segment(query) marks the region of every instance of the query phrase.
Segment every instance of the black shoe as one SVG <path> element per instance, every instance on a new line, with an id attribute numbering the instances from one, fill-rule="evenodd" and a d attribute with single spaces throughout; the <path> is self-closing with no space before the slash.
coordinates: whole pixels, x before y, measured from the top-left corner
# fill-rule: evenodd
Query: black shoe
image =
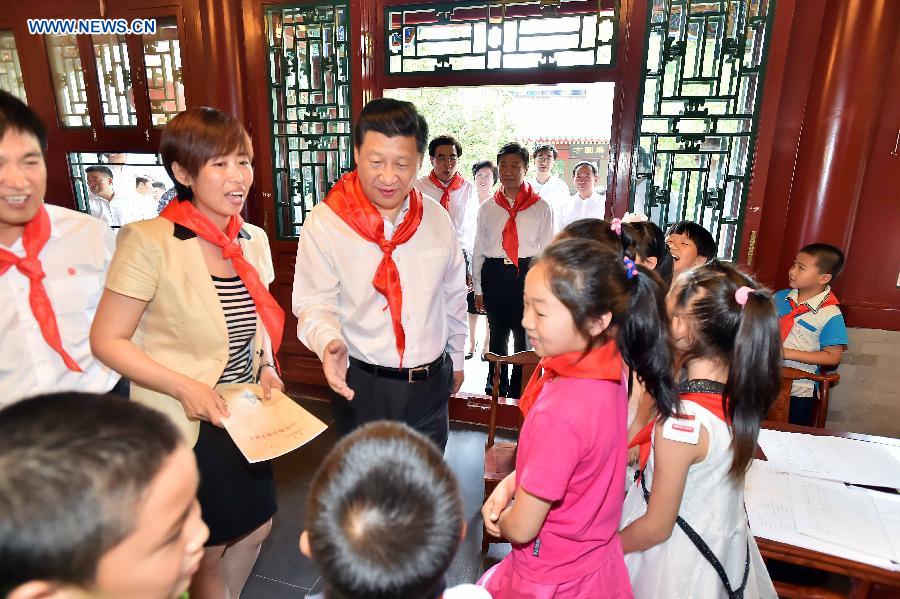
<path id="1" fill-rule="evenodd" d="M 474 352 L 469 352 L 464 355 L 465 360 L 471 359 L 474 356 Z"/>

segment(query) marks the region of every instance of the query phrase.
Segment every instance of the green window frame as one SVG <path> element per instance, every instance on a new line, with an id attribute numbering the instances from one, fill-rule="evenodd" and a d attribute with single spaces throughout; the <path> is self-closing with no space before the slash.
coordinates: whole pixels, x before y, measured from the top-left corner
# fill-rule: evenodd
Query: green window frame
<path id="1" fill-rule="evenodd" d="M 755 148 L 768 47 L 776 0 L 648 0 L 646 49 L 637 116 L 631 187 L 631 211 L 643 212 L 664 229 L 679 220 L 692 220 L 705 226 L 717 241 L 719 258 L 735 261 L 739 248 Z"/>

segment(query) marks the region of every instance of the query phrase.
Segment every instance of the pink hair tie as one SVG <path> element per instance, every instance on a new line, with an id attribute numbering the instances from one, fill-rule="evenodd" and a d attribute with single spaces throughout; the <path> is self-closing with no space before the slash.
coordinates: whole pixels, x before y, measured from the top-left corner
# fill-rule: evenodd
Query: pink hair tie
<path id="1" fill-rule="evenodd" d="M 735 299 L 737 303 L 741 306 L 745 305 L 750 294 L 756 291 L 750 287 L 746 286 L 742 286 L 736 290 L 735 295 Z"/>
<path id="2" fill-rule="evenodd" d="M 621 235 L 622 220 L 618 218 L 614 218 L 611 222 L 610 227 L 618 236 L 622 236 Z"/>

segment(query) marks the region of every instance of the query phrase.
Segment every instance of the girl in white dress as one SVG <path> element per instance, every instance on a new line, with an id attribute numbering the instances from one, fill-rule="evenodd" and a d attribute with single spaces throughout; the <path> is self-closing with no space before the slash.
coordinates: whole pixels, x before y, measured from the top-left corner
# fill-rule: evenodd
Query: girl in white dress
<path id="1" fill-rule="evenodd" d="M 769 294 L 758 289 L 757 283 L 719 262 L 687 271 L 676 277 L 667 298 L 672 335 L 680 365 L 686 368 L 687 378 L 679 390 L 679 399 L 673 406 L 657 400 L 658 419 L 637 435 L 633 443 L 640 444 L 643 478 L 630 486 L 625 502 L 620 533 L 635 598 L 697 599 L 777 597 L 748 525 L 743 498 L 744 475 L 754 455 L 760 423 L 778 394 L 780 379 L 780 339 L 777 319 Z"/>

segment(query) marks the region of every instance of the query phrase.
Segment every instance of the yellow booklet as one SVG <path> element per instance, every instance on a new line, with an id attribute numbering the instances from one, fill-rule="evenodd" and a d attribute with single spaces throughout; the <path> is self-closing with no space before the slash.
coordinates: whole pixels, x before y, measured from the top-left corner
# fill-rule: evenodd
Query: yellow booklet
<path id="1" fill-rule="evenodd" d="M 273 388 L 270 400 L 264 400 L 261 386 L 253 384 L 224 384 L 215 386 L 228 406 L 230 416 L 223 420 L 224 427 L 247 460 L 252 463 L 274 459 L 306 444 L 326 429 L 327 425 L 301 407 L 285 394 Z"/>

